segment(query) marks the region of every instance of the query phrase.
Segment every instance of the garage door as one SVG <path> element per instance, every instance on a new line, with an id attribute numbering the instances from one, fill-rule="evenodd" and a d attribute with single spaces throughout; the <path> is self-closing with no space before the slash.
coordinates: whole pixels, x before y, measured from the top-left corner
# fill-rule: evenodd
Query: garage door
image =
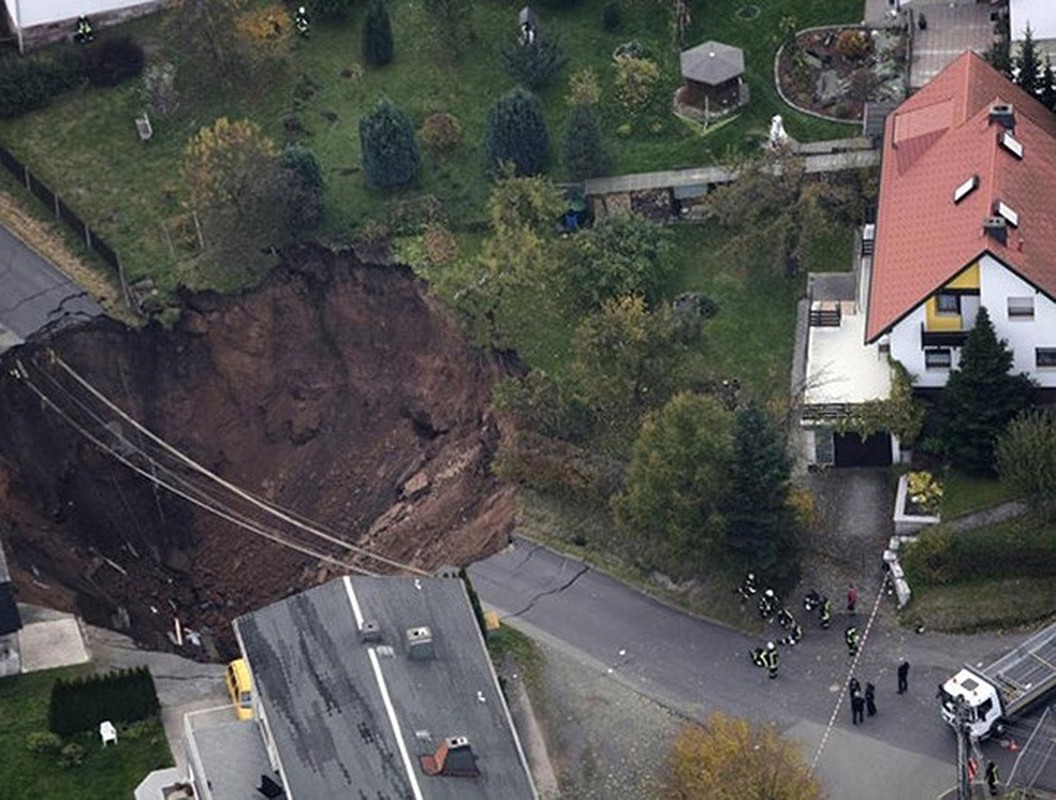
<path id="1" fill-rule="evenodd" d="M 892 448 L 890 435 L 886 433 L 872 435 L 863 440 L 857 433 L 842 434 L 834 432 L 834 447 L 835 465 L 842 467 L 868 466 L 873 467 L 891 466 L 892 461 L 891 452 Z"/>

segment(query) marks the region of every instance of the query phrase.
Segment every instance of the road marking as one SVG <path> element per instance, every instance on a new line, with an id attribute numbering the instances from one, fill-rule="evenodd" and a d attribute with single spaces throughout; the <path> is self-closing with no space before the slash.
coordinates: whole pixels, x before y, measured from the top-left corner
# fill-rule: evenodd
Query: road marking
<path id="1" fill-rule="evenodd" d="M 807 774 L 812 776 L 815 770 L 826 745 L 847 692 L 843 690 L 849 685 L 851 678 L 854 674 L 865 647 L 872 626 L 877 615 L 880 603 L 885 593 L 888 578 L 886 574 L 881 583 L 872 607 L 871 613 L 860 639 L 857 653 L 854 657 L 846 675 L 831 715 Z"/>

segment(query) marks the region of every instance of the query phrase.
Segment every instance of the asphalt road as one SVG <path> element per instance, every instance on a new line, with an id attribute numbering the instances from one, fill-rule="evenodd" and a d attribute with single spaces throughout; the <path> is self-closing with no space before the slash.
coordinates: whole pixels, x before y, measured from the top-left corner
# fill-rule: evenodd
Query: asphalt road
<path id="1" fill-rule="evenodd" d="M 79 286 L 31 249 L 4 227 L 0 225 L 0 351 L 16 345 L 45 328 L 84 321 L 104 313 L 103 309 Z"/>
<path id="2" fill-rule="evenodd" d="M 806 636 L 795 648 L 782 648 L 779 676 L 775 681 L 749 663 L 748 652 L 762 641 L 659 602 L 581 563 L 518 537 L 508 549 L 470 567 L 469 572 L 483 601 L 527 633 L 545 638 L 620 681 L 686 715 L 701 720 L 716 709 L 759 721 L 772 721 L 802 743 L 810 761 L 818 752 L 817 773 L 827 782 L 832 798 L 933 798 L 954 784 L 955 739 L 939 717 L 934 690 L 962 661 L 984 661 L 1006 649 L 1020 637 L 918 635 L 907 633 L 894 623 L 888 598 L 880 599 L 876 619 L 854 673 L 864 685 L 868 680 L 877 685 L 878 715 L 852 727 L 844 690 L 852 663 L 842 639 L 847 616 L 838 609 L 831 628 L 824 632 L 798 608 Z M 909 694 L 897 696 L 895 669 L 904 656 L 912 663 Z M 863 589 L 856 622 L 863 630 L 880 589 Z M 1010 773 L 1011 758 L 993 743 L 984 750 Z"/>

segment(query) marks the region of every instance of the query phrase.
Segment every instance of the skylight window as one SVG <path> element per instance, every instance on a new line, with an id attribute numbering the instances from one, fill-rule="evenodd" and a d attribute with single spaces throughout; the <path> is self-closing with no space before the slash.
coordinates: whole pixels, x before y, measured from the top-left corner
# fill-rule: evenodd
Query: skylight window
<path id="1" fill-rule="evenodd" d="M 979 179 L 978 175 L 972 175 L 970 178 L 956 188 L 953 194 L 953 201 L 956 205 L 975 189 L 979 184 Z"/>
<path id="2" fill-rule="evenodd" d="M 1015 139 L 1011 133 L 1006 131 L 1000 136 L 1000 143 L 1018 159 L 1023 159 L 1024 155 L 1024 151 L 1022 143 Z"/>
<path id="3" fill-rule="evenodd" d="M 1010 224 L 1015 227 L 1018 227 L 1018 213 L 1006 204 L 1000 201 L 998 201 L 996 208 L 997 214 L 1005 219 Z"/>

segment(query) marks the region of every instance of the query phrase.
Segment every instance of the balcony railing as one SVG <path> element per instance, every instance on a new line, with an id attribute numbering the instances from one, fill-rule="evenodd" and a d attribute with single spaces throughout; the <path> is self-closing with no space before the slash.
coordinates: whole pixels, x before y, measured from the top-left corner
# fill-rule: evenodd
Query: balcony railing
<path id="1" fill-rule="evenodd" d="M 965 330 L 951 331 L 927 331 L 923 323 L 921 323 L 921 347 L 961 347 L 967 337 L 969 331 Z"/>

